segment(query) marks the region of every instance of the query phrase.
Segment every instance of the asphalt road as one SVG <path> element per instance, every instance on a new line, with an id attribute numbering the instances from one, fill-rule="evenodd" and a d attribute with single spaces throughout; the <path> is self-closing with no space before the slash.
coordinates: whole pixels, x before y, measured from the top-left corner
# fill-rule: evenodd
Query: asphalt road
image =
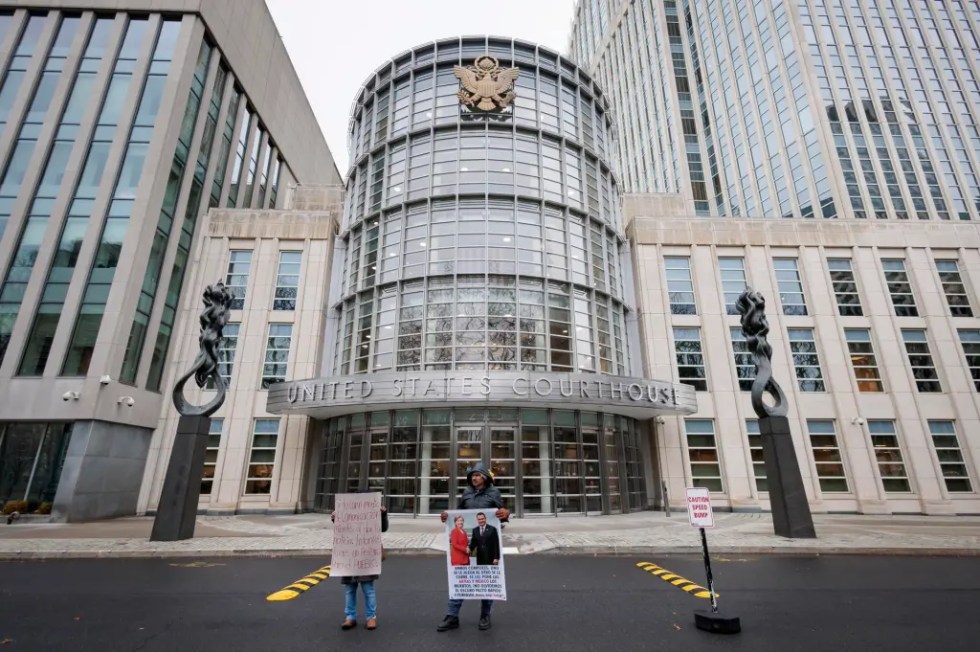
<path id="1" fill-rule="evenodd" d="M 643 557 L 513 557 L 507 560 L 508 601 L 496 603 L 491 631 L 477 631 L 478 605 L 464 604 L 460 630 L 437 634 L 435 627 L 445 613 L 445 560 L 432 557 L 392 557 L 386 563 L 378 584 L 379 629 L 342 631 L 343 592 L 338 578 L 330 578 L 290 601 L 268 602 L 265 597 L 325 564 L 319 558 L 233 559 L 74 560 L 0 563 L 0 652 L 72 650 L 215 651 L 234 650 L 429 650 L 475 648 L 505 651 L 596 650 L 890 650 L 975 650 L 980 629 L 976 609 L 980 602 L 980 558 L 860 557 L 718 557 L 713 564 L 721 612 L 741 617 L 743 632 L 733 636 L 710 635 L 694 628 L 693 610 L 707 608 L 709 603 L 637 567 L 637 562 L 650 562 L 704 585 L 704 570 L 700 557 L 667 555 Z"/>

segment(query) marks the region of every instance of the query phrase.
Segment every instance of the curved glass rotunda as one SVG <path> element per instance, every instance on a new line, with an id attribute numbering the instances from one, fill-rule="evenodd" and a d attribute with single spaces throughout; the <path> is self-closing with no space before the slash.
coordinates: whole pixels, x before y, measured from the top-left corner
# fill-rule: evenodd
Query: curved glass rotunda
<path id="1" fill-rule="evenodd" d="M 616 181 L 608 163 L 613 136 L 605 98 L 595 83 L 568 60 L 531 43 L 490 37 L 453 39 L 420 46 L 379 68 L 367 81 L 355 101 L 348 134 L 351 166 L 347 180 L 344 219 L 334 263 L 331 310 L 335 310 L 323 346 L 321 377 L 273 385 L 268 400 L 269 412 L 307 414 L 322 421 L 323 434 L 316 486 L 316 507 L 328 510 L 336 493 L 368 488 L 383 491 L 391 513 L 435 514 L 451 505 L 465 478 L 465 469 L 480 459 L 492 467 L 498 487 L 516 514 L 618 513 L 647 507 L 645 468 L 652 468 L 647 421 L 658 414 L 695 412 L 695 394 L 689 386 L 644 378 L 635 319 L 627 244 L 621 222 Z M 489 113 L 463 103 L 454 66 L 469 67 L 486 55 L 503 70 L 518 67 L 513 100 Z"/>

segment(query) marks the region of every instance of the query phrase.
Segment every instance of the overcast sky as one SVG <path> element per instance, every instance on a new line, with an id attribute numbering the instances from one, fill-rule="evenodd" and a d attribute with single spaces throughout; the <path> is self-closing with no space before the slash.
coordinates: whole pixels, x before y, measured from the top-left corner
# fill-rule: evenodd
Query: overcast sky
<path id="1" fill-rule="evenodd" d="M 397 54 L 420 44 L 450 36 L 487 34 L 513 37 L 534 42 L 564 54 L 566 48 L 575 0 L 495 0 L 491 2 L 461 2 L 457 0 L 266 0 L 341 174 L 345 176 L 348 161 L 346 135 L 350 107 L 357 90 L 374 70 Z"/>

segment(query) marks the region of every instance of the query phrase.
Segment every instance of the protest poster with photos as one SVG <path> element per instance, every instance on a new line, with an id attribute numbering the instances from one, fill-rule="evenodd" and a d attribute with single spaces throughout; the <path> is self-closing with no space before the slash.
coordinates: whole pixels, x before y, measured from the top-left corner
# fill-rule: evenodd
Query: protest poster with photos
<path id="1" fill-rule="evenodd" d="M 450 599 L 483 599 L 506 600 L 505 568 L 500 523 L 494 513 L 495 509 L 470 509 L 466 510 L 450 510 L 446 523 L 448 584 Z"/>
<path id="2" fill-rule="evenodd" d="M 333 532 L 334 536 L 331 559 L 331 576 L 336 577 L 370 575 L 377 575 L 381 574 L 382 548 L 381 521 L 381 493 L 350 493 L 348 494 L 336 494 Z"/>

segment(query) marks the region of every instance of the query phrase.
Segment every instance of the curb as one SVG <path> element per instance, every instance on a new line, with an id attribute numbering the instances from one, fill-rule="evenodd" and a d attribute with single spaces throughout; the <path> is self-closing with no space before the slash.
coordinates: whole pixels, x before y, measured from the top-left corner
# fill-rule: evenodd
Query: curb
<path id="1" fill-rule="evenodd" d="M 859 548 L 804 546 L 794 547 L 740 546 L 718 546 L 712 545 L 711 554 L 737 554 L 791 556 L 849 555 L 854 556 L 932 556 L 955 557 L 980 557 L 980 548 L 925 548 L 875 547 Z M 701 549 L 697 546 L 625 546 L 621 547 L 597 546 L 567 547 L 558 546 L 549 550 L 544 550 L 537 554 L 558 556 L 583 555 L 606 556 L 668 555 L 702 555 Z"/>
<path id="2" fill-rule="evenodd" d="M 322 549 L 210 550 L 124 550 L 0 552 L 0 562 L 12 562 L 90 559 L 158 559 L 181 558 L 324 558 L 330 555 L 331 549 Z M 980 557 L 980 548 L 920 548 L 880 547 L 858 548 L 805 546 L 795 547 L 740 546 L 714 546 L 710 549 L 716 554 L 798 556 L 842 555 L 861 556 L 915 556 Z M 518 556 L 548 555 L 553 556 L 572 556 L 576 555 L 607 556 L 700 555 L 702 551 L 696 546 L 578 546 L 580 547 L 558 546 L 552 548 L 522 553 Z M 401 557 L 444 557 L 444 551 L 424 548 L 412 549 L 386 549 L 387 555 Z"/>

